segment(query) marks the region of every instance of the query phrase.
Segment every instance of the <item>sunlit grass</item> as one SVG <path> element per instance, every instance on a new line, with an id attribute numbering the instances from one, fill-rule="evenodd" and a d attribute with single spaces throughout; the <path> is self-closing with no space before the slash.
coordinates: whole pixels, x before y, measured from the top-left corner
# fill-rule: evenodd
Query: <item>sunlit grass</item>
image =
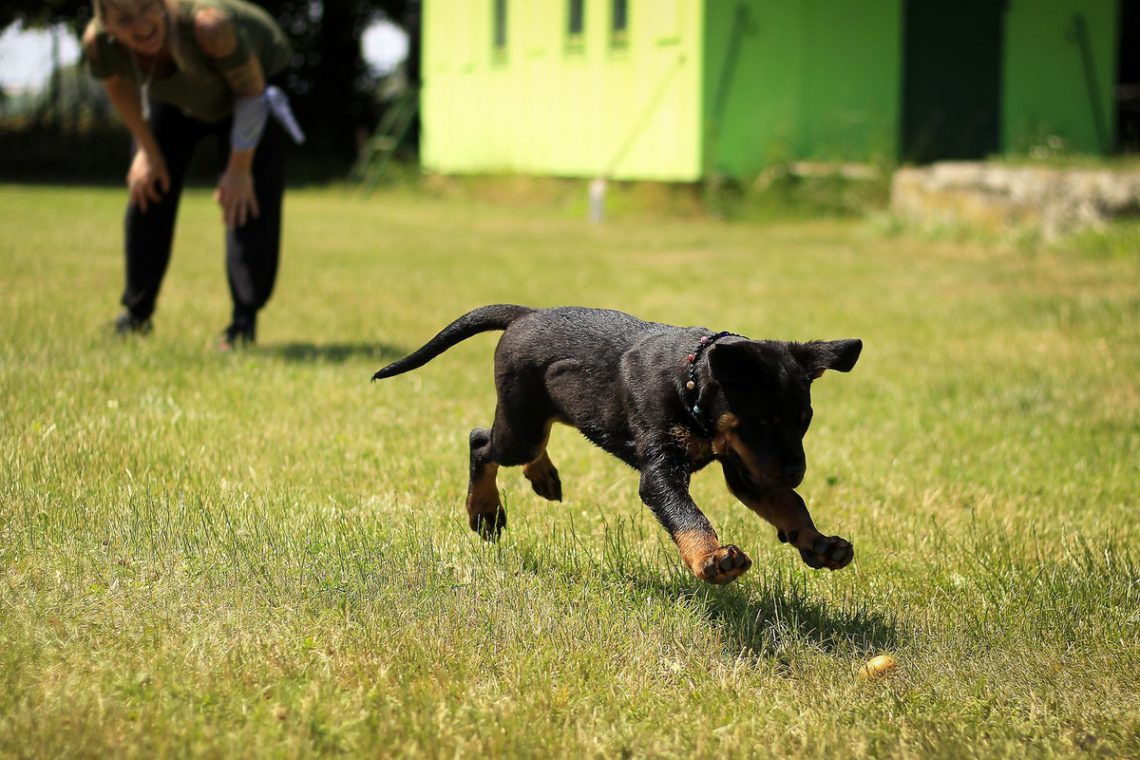
<path id="1" fill-rule="evenodd" d="M 858 756 L 1140 755 L 1140 555 L 1136 554 L 1140 433 L 1140 257 L 1090 239 L 1044 250 L 880 235 L 862 222 L 821 221 L 755 225 L 620 215 L 599 227 L 534 203 L 489 204 L 409 192 L 380 193 L 367 200 L 327 190 L 291 193 L 279 290 L 261 321 L 257 349 L 233 356 L 210 350 L 228 315 L 219 220 L 205 192 L 190 193 L 152 337 L 121 342 L 106 335 L 122 280 L 120 191 L 7 186 L 0 193 L 0 751 L 15 756 L 191 755 Z M 491 420 L 493 334 L 471 339 L 416 373 L 371 385 L 370 374 L 472 306 L 498 301 L 614 307 L 657 320 L 787 339 L 862 337 L 867 348 L 855 371 L 817 382 L 804 494 L 820 527 L 855 541 L 856 563 L 839 573 L 811 572 L 727 491 L 714 467 L 694 478 L 693 492 L 724 538 L 745 548 L 756 564 L 736 585 L 710 588 L 691 578 L 637 496 L 637 476 L 566 429 L 555 429 L 549 451 L 562 474 L 566 502 L 554 506 L 536 497 L 517 470 L 499 474 L 511 524 L 499 546 L 484 546 L 465 526 L 466 432 Z M 879 683 L 857 680 L 858 667 L 877 652 L 893 652 L 900 668 Z"/>

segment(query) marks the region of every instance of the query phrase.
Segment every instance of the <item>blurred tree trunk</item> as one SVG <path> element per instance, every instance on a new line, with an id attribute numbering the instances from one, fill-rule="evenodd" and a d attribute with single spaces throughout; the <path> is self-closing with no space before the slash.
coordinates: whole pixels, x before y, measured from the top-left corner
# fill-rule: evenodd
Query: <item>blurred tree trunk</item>
<path id="1" fill-rule="evenodd" d="M 365 104 L 360 101 L 368 94 L 361 91 L 366 71 L 361 52 L 361 36 L 368 19 L 368 13 L 360 13 L 355 0 L 326 0 L 315 47 L 318 60 L 319 79 L 310 104 L 312 114 L 319 117 L 323 124 L 317 147 L 331 157 L 347 163 L 355 158 L 356 146 L 354 136 L 356 126 L 364 118 Z"/>

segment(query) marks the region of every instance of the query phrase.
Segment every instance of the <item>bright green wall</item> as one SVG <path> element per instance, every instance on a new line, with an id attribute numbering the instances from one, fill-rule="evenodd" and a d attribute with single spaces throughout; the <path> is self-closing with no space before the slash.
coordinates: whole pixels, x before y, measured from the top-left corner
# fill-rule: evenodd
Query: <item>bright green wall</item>
<path id="1" fill-rule="evenodd" d="M 901 100 L 902 0 L 878 0 L 858 2 L 836 2 L 832 0 L 805 0 L 798 3 L 805 15 L 801 49 L 810 52 L 804 59 L 801 100 L 799 153 L 805 158 L 811 159 L 874 162 L 894 159 L 898 151 Z"/>
<path id="2" fill-rule="evenodd" d="M 1115 132 L 1113 94 L 1116 71 L 1116 0 L 1010 0 L 1006 23 L 1006 51 L 1003 84 L 1003 152 L 1022 153 L 1034 147 L 1044 145 L 1050 136 L 1061 137 L 1067 150 L 1097 154 L 1113 148 Z M 1072 19 L 1078 13 L 1085 15 L 1091 46 L 1096 85 L 1091 89 L 1100 106 L 1102 135 L 1098 137 L 1097 122 Z"/>
<path id="3" fill-rule="evenodd" d="M 568 42 L 566 32 L 567 0 L 508 0 L 508 44 L 504 55 L 492 55 L 492 0 L 425 0 L 423 26 L 422 161 L 428 168 L 451 173 L 517 172 L 557 175 L 694 181 L 701 176 L 699 47 L 703 20 L 700 0 L 629 1 L 629 34 L 624 47 L 615 47 L 610 40 L 610 2 L 586 0 L 586 29 L 577 45 Z"/>
<path id="4" fill-rule="evenodd" d="M 750 176 L 772 163 L 804 159 L 869 161 L 893 159 L 897 155 L 901 53 L 901 0 L 836 4 L 831 0 L 711 0 L 707 3 L 704 120 L 708 170 L 733 176 Z"/>
<path id="5" fill-rule="evenodd" d="M 799 92 L 801 88 L 803 55 L 798 43 L 802 16 L 795 3 L 749 0 L 745 2 L 712 2 L 708 4 L 705 32 L 706 67 L 703 105 L 707 169 L 712 173 L 736 176 L 756 174 L 767 164 L 792 159 L 798 150 L 799 118 Z"/>

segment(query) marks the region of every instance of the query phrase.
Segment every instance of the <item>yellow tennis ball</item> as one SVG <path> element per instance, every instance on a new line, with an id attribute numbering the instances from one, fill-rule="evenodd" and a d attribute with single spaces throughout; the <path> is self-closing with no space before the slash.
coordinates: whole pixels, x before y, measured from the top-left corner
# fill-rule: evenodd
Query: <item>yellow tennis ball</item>
<path id="1" fill-rule="evenodd" d="M 897 668 L 897 663 L 895 658 L 890 655 L 880 655 L 873 658 L 866 663 L 859 672 L 859 678 L 866 680 L 870 680 L 880 678 Z"/>

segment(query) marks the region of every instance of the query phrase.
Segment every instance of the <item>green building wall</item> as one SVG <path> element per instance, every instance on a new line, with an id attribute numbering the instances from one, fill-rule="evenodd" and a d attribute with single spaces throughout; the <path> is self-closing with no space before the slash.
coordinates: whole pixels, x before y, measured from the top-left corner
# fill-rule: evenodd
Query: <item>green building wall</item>
<path id="1" fill-rule="evenodd" d="M 423 33 L 422 160 L 427 168 L 454 173 L 493 172 L 695 181 L 702 173 L 700 129 L 702 0 L 656 0 L 652 3 L 629 1 L 628 36 L 620 43 L 611 37 L 610 2 L 587 1 L 583 34 L 578 40 L 567 37 L 566 0 L 508 1 L 506 45 L 500 52 L 493 49 L 492 0 L 430 0 L 424 3 Z"/>
<path id="2" fill-rule="evenodd" d="M 1060 138 L 1065 151 L 1104 155 L 1115 148 L 1114 90 L 1118 52 L 1116 40 L 1117 0 L 1011 0 L 1006 17 L 1006 44 L 1003 82 L 1002 139 L 1004 153 L 1021 153 L 1049 145 L 1050 138 Z M 1083 20 L 1086 34 L 1082 34 L 1078 19 Z"/>
<path id="3" fill-rule="evenodd" d="M 707 52 L 703 106 L 707 171 L 737 177 L 753 175 L 774 162 L 810 160 L 893 161 L 897 153 L 900 99 L 901 45 L 901 0 L 851 3 L 828 0 L 743 0 L 736 2 L 708 1 L 704 48 Z"/>

